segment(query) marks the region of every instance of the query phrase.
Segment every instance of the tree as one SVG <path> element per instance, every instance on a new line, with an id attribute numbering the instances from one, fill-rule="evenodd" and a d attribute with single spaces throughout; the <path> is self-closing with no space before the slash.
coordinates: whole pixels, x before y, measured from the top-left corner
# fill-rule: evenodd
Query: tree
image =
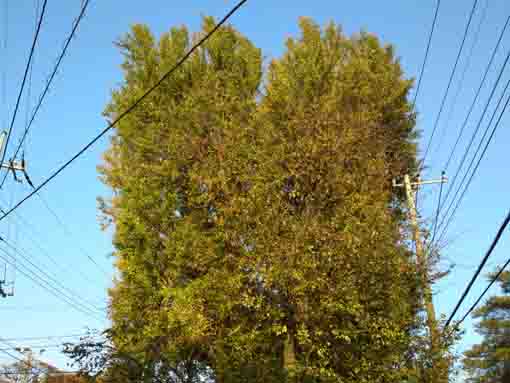
<path id="1" fill-rule="evenodd" d="M 144 355 L 140 352 L 123 352 L 118 350 L 112 342 L 112 333 L 107 330 L 104 334 L 106 339 L 99 341 L 91 337 L 84 338 L 77 344 L 68 343 L 63 352 L 73 360 L 73 364 L 78 366 L 80 374 L 80 381 L 88 381 L 96 383 L 123 382 L 183 383 L 206 382 L 212 379 L 211 370 L 204 365 L 192 359 L 182 360 L 176 363 L 174 361 L 161 359 L 156 363 L 152 360 L 148 361 L 144 360 Z"/>
<path id="2" fill-rule="evenodd" d="M 400 195 L 391 186 L 392 178 L 416 170 L 415 117 L 407 97 L 413 81 L 405 79 L 392 46 L 382 46 L 375 36 L 364 33 L 347 38 L 333 22 L 323 30 L 308 18 L 300 20 L 301 38 L 288 40 L 284 57 L 271 62 L 262 84 L 262 52 L 231 27 L 225 27 L 148 99 L 118 124 L 101 170 L 103 181 L 113 189 L 113 199 L 100 201 L 106 224 L 114 224 L 115 255 L 120 276 L 111 290 L 112 343 L 117 352 L 136 357 L 154 375 L 161 365 L 175 366 L 187 360 L 212 370 L 218 382 L 322 381 L 365 382 L 401 381 L 407 372 L 405 355 L 410 345 L 418 308 L 418 278 L 405 233 L 406 221 Z M 188 49 L 193 40 L 184 27 L 172 29 L 157 42 L 146 26 L 136 25 L 117 45 L 123 50 L 125 83 L 114 93 L 105 114 L 111 121 Z M 214 19 L 204 18 L 202 34 L 214 27 Z"/>
<path id="3" fill-rule="evenodd" d="M 469 382 L 478 383 L 506 382 L 510 381 L 510 272 L 503 272 L 498 280 L 502 289 L 503 295 L 490 297 L 485 304 L 474 312 L 473 317 L 480 319 L 476 326 L 477 331 L 483 338 L 482 343 L 475 345 L 469 350 L 465 352 L 464 364 L 464 368 L 469 375 Z M 496 274 L 492 274 L 488 277 L 493 278 Z"/>

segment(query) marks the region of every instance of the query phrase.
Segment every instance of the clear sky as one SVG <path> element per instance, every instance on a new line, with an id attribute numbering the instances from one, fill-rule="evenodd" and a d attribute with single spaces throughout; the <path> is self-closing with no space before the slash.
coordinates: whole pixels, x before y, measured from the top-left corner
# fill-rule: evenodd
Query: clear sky
<path id="1" fill-rule="evenodd" d="M 26 151 L 29 173 L 36 185 L 106 125 L 101 113 L 112 89 L 121 81 L 120 64 L 121 56 L 112 43 L 134 23 L 147 23 L 157 35 L 173 26 L 184 24 L 195 30 L 199 29 L 202 15 L 222 16 L 234 5 L 234 1 L 191 1 L 181 2 L 157 0 L 116 2 L 93 0 L 41 112 L 34 125 Z M 18 210 L 22 218 L 15 217 L 0 223 L 0 234 L 26 252 L 28 257 L 65 285 L 99 306 L 105 306 L 106 292 L 113 275 L 110 233 L 101 232 L 97 221 L 96 196 L 109 194 L 97 178 L 96 167 L 109 141 L 105 138 L 51 183 L 43 192 L 44 198 L 72 232 L 70 237 L 37 197 Z M 342 25 L 347 34 L 364 29 L 378 35 L 384 42 L 393 43 L 407 76 L 417 77 L 422 61 L 436 1 L 325 1 L 284 0 L 276 1 L 250 0 L 230 22 L 263 50 L 267 60 L 282 54 L 285 37 L 298 35 L 297 20 L 299 16 L 310 16 L 322 25 L 331 19 Z M 510 137 L 505 116 L 474 181 L 448 233 L 449 244 L 444 250 L 445 264 L 452 262 L 457 265 L 449 277 L 436 286 L 434 299 L 439 313 L 449 313 L 488 246 L 507 210 L 506 143 Z M 504 0 L 479 0 L 465 48 L 428 159 L 426 177 L 439 177 L 502 27 L 510 13 L 510 4 Z M 0 300 L 0 337 L 8 338 L 74 334 L 83 332 L 85 327 L 102 328 L 108 324 L 106 319 L 92 319 L 59 301 L 17 272 L 14 297 Z M 428 62 L 416 106 L 419 112 L 418 127 L 422 131 L 421 150 L 429 140 L 473 1 L 442 1 Z M 1 0 L 0 35 L 4 39 L 6 18 L 8 32 L 7 49 L 0 48 L 0 73 L 6 72 L 6 100 L 0 99 L 0 124 L 4 127 L 11 116 L 33 34 L 36 0 Z M 30 103 L 34 104 L 79 11 L 81 1 L 62 1 L 50 0 L 35 56 Z M 447 175 L 452 177 L 500 67 L 510 46 L 510 34 L 506 34 L 490 74 Z M 427 184 L 419 196 L 419 208 L 423 219 L 431 219 L 440 186 Z M 30 191 L 26 184 L 15 184 L 10 176 L 0 195 L 0 206 L 5 207 Z M 25 124 L 27 102 L 23 99 L 8 154 L 12 152 Z M 505 234 L 490 261 L 491 266 L 504 263 L 510 244 Z M 473 36 L 486 6 L 486 12 L 461 89 L 459 80 L 473 41 Z M 460 350 L 477 340 L 469 319 L 465 326 L 467 333 L 459 346 Z M 474 301 L 486 282 L 481 277 L 460 312 Z M 42 357 L 64 367 L 65 360 L 50 348 Z M 58 343 L 58 341 L 24 341 L 28 345 Z M 87 253 L 106 271 L 106 275 L 87 258 Z M 457 91 L 460 95 L 452 111 L 452 98 Z M 45 254 L 54 258 L 61 266 L 56 268 Z M 12 268 L 8 268 L 8 281 L 13 278 Z M 504 73 L 502 86 L 510 75 Z M 3 14 L 8 4 L 8 18 Z"/>

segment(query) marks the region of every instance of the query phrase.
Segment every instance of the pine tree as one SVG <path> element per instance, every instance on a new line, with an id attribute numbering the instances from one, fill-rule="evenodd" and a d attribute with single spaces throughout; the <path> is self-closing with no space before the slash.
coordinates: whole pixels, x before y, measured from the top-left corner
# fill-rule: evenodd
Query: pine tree
<path id="1" fill-rule="evenodd" d="M 476 326 L 477 331 L 483 338 L 482 343 L 475 345 L 469 350 L 465 352 L 464 368 L 470 377 L 468 381 L 475 383 L 491 383 L 510 382 L 510 272 L 503 272 L 498 280 L 502 289 L 503 295 L 490 297 L 485 304 L 474 312 L 473 317 L 479 319 L 479 321 Z M 494 274 L 489 276 L 493 278 Z"/>

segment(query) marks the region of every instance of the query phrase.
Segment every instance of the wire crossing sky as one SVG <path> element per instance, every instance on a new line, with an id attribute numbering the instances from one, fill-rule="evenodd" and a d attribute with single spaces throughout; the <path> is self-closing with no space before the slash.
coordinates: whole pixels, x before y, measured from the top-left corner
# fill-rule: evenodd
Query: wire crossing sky
<path id="1" fill-rule="evenodd" d="M 110 92 L 122 82 L 121 55 L 113 44 L 134 23 L 146 23 L 158 35 L 172 26 L 184 24 L 195 30 L 199 29 L 202 15 L 214 15 L 218 21 L 235 5 L 234 1 L 172 2 L 153 0 L 143 3 L 127 2 L 121 7 L 113 3 L 92 0 L 31 128 L 26 160 L 28 172 L 35 185 L 40 185 L 48 175 L 76 153 L 106 125 L 101 114 L 110 97 Z M 474 2 L 441 2 L 435 19 L 437 1 L 415 2 L 400 0 L 391 3 L 362 0 L 355 2 L 284 0 L 275 3 L 267 0 L 248 3 L 229 21 L 261 49 L 268 62 L 283 52 L 285 39 L 298 33 L 297 21 L 300 16 L 309 16 L 322 25 L 331 20 L 341 24 L 347 35 L 363 29 L 376 34 L 385 42 L 394 44 L 406 74 L 418 82 L 433 21 L 436 20 L 416 102 L 417 124 L 421 132 L 420 147 L 422 157 L 432 132 L 441 100 L 448 83 Z M 37 242 L 56 261 L 74 268 L 75 272 L 66 272 L 50 264 L 34 242 L 20 234 L 19 246 L 33 256 L 33 262 L 52 272 L 61 284 L 103 307 L 107 304 L 106 292 L 114 275 L 111 256 L 111 230 L 103 231 L 99 228 L 96 196 L 110 197 L 110 191 L 97 180 L 96 168 L 109 141 L 105 138 L 46 186 L 44 198 L 71 231 L 79 236 L 80 245 L 110 276 L 106 277 L 78 249 L 72 236 L 64 236 L 55 218 L 38 197 L 30 199 L 16 211 L 42 235 Z M 475 130 L 510 45 L 510 40 L 502 38 L 482 86 L 474 102 L 482 77 L 510 13 L 510 4 L 503 0 L 489 1 L 472 56 L 464 76 L 462 69 L 466 63 L 476 28 L 480 24 L 482 1 L 474 13 L 448 94 L 436 129 L 442 133 L 431 142 L 434 149 L 441 138 L 441 150 L 430 152 L 422 177 L 438 178 L 448 160 L 448 178 L 457 170 L 469 139 Z M 443 241 L 444 267 L 453 262 L 459 266 L 436 287 L 434 299 L 439 313 L 449 314 L 474 272 L 505 214 L 507 178 L 504 157 L 510 136 L 507 113 L 504 113 L 490 145 Z M 82 333 L 87 326 L 101 329 L 108 325 L 108 320 L 92 322 L 86 315 L 71 309 L 50 294 L 19 274 L 14 297 L 0 301 L 0 328 L 6 329 L 0 337 L 9 338 Z M 37 0 L 6 0 L 0 8 L 0 20 L 8 20 L 0 29 L 0 41 L 8 40 L 7 59 L 0 62 L 0 79 L 5 78 L 6 106 L 2 107 L 0 121 L 10 121 L 34 34 Z M 20 103 L 20 116 L 25 114 L 25 105 L 36 105 L 82 6 L 82 1 L 59 2 L 49 0 L 34 57 L 30 103 Z M 432 219 L 436 213 L 439 187 L 430 187 L 420 193 L 420 214 L 425 219 Z M 482 274 L 505 262 L 510 243 L 504 234 Z M 18 196 L 28 195 L 32 189 L 25 183 L 16 183 L 8 175 L 0 201 L 7 201 L 11 191 Z M 484 278 L 478 278 L 460 311 L 470 306 L 486 286 Z M 0 222 L 0 233 L 5 232 L 9 223 L 21 233 L 27 229 L 13 214 Z M 477 342 L 469 316 L 464 323 L 467 333 L 459 348 Z M 26 127 L 20 117 L 15 121 L 11 143 L 19 143 Z M 53 349 L 42 354 L 50 362 L 65 366 L 65 360 Z M 505 70 L 495 94 L 495 101 L 509 78 L 509 72 Z M 485 129 L 496 103 L 490 102 L 481 125 Z M 450 110 L 461 75 L 464 82 L 450 117 Z M 14 205 L 2 203 L 2 209 L 8 212 Z M 442 194 L 443 202 L 450 184 L 446 184 Z M 14 256 L 13 251 L 0 243 L 1 248 Z M 448 158 L 455 145 L 455 154 Z M 84 283 L 83 273 L 90 282 Z"/>

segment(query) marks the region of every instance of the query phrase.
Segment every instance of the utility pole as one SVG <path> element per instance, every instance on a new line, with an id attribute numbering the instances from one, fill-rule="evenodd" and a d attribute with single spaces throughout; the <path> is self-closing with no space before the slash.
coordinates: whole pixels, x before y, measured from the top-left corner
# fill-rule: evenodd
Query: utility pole
<path id="1" fill-rule="evenodd" d="M 418 223 L 415 201 L 416 191 L 420 185 L 431 184 L 439 184 L 446 183 L 447 179 L 443 174 L 440 180 L 423 181 L 419 179 L 415 182 L 411 182 L 409 175 L 405 174 L 403 184 L 397 184 L 393 179 L 393 187 L 405 187 L 409 217 L 412 229 L 413 240 L 415 244 L 417 266 L 421 281 L 424 305 L 427 317 L 427 326 L 429 330 L 430 338 L 430 344 L 433 357 L 432 374 L 441 376 L 441 365 L 444 369 L 444 364 L 441 359 L 436 362 L 436 358 L 441 356 L 441 347 L 439 333 L 432 296 L 432 290 L 429 279 L 428 260 L 428 256 L 424 251 L 419 224 Z M 442 378 L 434 379 L 434 382 L 440 382 Z"/>
<path id="2" fill-rule="evenodd" d="M 22 172 L 28 184 L 33 188 L 35 188 L 29 177 L 26 170 L 26 162 L 24 158 L 24 153 L 22 153 L 22 159 L 20 160 L 11 159 L 5 162 L 0 164 L 0 169 L 5 168 L 8 172 L 11 171 L 14 179 L 17 182 L 22 182 L 17 176 L 17 171 Z M 6 150 L 5 145 L 5 141 L 7 136 L 7 132 L 5 130 L 0 133 L 0 157 L 2 157 L 5 150 Z"/>

